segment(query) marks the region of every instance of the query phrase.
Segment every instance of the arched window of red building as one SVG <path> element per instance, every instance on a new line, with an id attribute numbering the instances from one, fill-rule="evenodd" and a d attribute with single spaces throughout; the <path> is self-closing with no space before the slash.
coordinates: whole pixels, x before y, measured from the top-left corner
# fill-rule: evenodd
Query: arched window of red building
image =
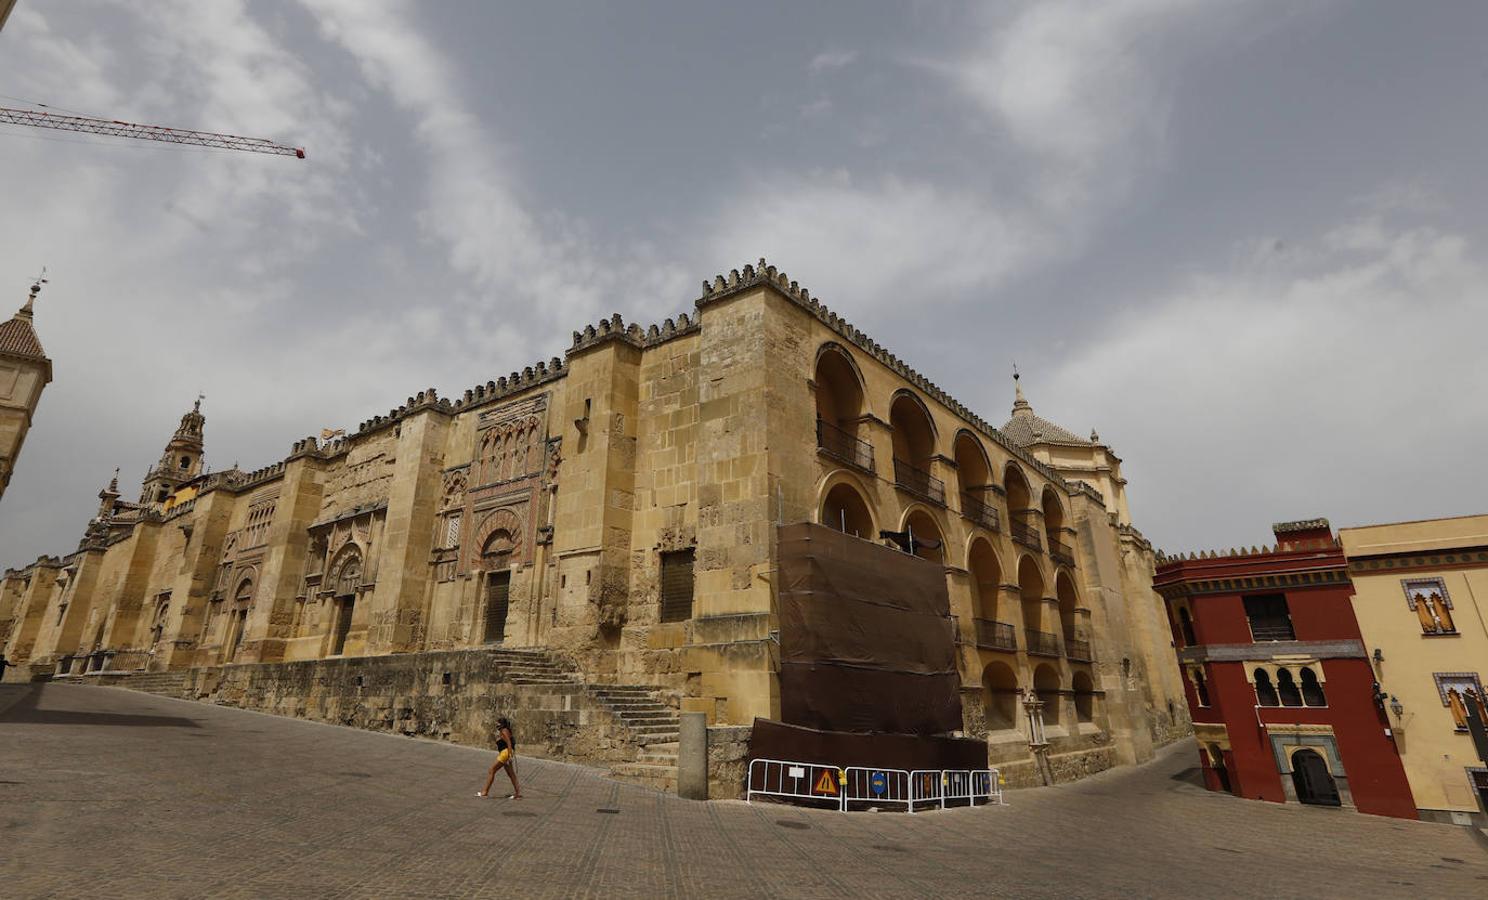
<path id="1" fill-rule="evenodd" d="M 1190 671 L 1196 695 L 1200 706 L 1210 706 L 1210 701 L 1207 686 L 1202 670 L 1196 668 Z"/>
<path id="2" fill-rule="evenodd" d="M 1188 608 L 1179 606 L 1178 611 L 1179 621 L 1185 645 L 1192 646 L 1197 644 L 1193 622 Z"/>
<path id="3" fill-rule="evenodd" d="M 1255 688 L 1258 702 L 1260 706 L 1276 706 L 1280 705 L 1277 692 L 1267 671 L 1263 669 L 1256 669 L 1255 674 Z"/>
<path id="4" fill-rule="evenodd" d="M 1323 687 L 1313 670 L 1309 667 L 1305 667 L 1300 670 L 1301 686 L 1301 694 L 1305 705 L 1312 707 L 1320 707 L 1328 705 Z"/>
<path id="5" fill-rule="evenodd" d="M 1286 668 L 1278 668 L 1276 682 L 1276 689 L 1282 705 L 1294 707 L 1303 705 L 1301 694 L 1290 670 Z"/>

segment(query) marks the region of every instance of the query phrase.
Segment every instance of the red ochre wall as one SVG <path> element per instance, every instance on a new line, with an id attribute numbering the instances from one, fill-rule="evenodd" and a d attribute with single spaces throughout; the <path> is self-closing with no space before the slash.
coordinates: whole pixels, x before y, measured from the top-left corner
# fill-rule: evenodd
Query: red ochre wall
<path id="1" fill-rule="evenodd" d="M 1280 724 L 1314 724 L 1331 726 L 1343 763 L 1353 801 L 1360 812 L 1414 819 L 1418 816 L 1405 774 L 1391 738 L 1384 733 L 1387 725 L 1373 701 L 1374 675 L 1366 658 L 1322 660 L 1327 707 L 1261 707 L 1259 721 Z M 1255 693 L 1242 663 L 1219 662 L 1206 664 L 1210 707 L 1199 707 L 1196 692 L 1185 671 L 1185 690 L 1194 722 L 1225 723 L 1232 748 L 1224 756 L 1233 793 L 1248 798 L 1284 803 L 1286 796 L 1267 732 L 1258 727 Z M 1347 586 L 1286 591 L 1296 638 L 1300 641 L 1361 639 L 1351 605 L 1352 592 Z M 1198 644 L 1252 644 L 1242 597 L 1238 594 L 1198 596 L 1189 600 Z M 1208 760 L 1207 748 L 1199 748 L 1206 784 L 1212 791 L 1223 789 Z M 1176 647 L 1183 646 L 1182 631 L 1170 617 Z"/>

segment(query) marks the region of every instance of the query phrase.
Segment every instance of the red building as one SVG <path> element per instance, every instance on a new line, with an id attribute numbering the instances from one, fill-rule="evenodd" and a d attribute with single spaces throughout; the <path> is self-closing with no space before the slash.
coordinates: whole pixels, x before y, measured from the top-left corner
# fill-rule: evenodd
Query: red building
<path id="1" fill-rule="evenodd" d="M 1154 584 L 1166 603 L 1208 788 L 1248 798 L 1357 808 L 1361 812 L 1415 819 L 1417 810 L 1380 700 L 1376 678 L 1354 615 L 1345 559 L 1326 518 L 1274 525 L 1276 547 L 1160 559 Z"/>

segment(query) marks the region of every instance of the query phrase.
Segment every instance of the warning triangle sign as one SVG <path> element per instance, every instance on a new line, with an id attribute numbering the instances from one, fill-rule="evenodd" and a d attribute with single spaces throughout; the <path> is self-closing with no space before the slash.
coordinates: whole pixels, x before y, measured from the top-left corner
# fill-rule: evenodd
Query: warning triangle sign
<path id="1" fill-rule="evenodd" d="M 820 794 L 836 796 L 838 792 L 837 784 L 830 770 L 823 770 L 820 776 L 815 783 L 814 792 Z"/>

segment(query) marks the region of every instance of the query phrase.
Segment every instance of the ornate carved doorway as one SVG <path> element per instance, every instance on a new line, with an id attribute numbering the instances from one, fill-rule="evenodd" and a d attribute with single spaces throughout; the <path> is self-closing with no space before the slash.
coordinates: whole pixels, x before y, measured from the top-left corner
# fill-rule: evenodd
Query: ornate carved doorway
<path id="1" fill-rule="evenodd" d="M 1299 801 L 1306 804 L 1333 806 L 1341 806 L 1339 792 L 1325 762 L 1317 752 L 1309 749 L 1304 749 L 1296 752 L 1292 757 L 1293 776 L 1294 784 Z"/>
<path id="2" fill-rule="evenodd" d="M 511 577 L 510 566 L 515 542 L 510 532 L 496 529 L 486 540 L 481 552 L 481 566 L 485 573 L 483 643 L 495 643 L 504 641 L 509 606 Z"/>

